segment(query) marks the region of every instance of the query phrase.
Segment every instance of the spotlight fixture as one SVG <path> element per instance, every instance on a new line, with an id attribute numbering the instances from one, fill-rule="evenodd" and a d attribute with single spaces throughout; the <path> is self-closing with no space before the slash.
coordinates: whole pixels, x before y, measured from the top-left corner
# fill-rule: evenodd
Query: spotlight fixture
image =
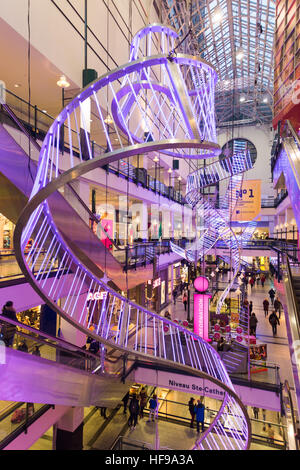
<path id="1" fill-rule="evenodd" d="M 155 162 L 159 162 L 159 159 L 156 155 L 153 160 Z"/>
<path id="2" fill-rule="evenodd" d="M 178 178 L 178 181 L 181 181 L 182 179 L 180 175 Z"/>
<path id="3" fill-rule="evenodd" d="M 267 95 L 266 94 L 263 98 L 262 102 L 264 103 L 268 103 L 269 100 Z"/>
<path id="4" fill-rule="evenodd" d="M 68 88 L 70 85 L 70 83 L 69 83 L 64 75 L 63 74 L 57 82 L 57 85 L 61 88 Z"/>
<path id="5" fill-rule="evenodd" d="M 170 167 L 168 170 L 168 173 L 172 173 L 172 169 Z"/>
<path id="6" fill-rule="evenodd" d="M 17 83 L 13 86 L 16 88 L 22 87 L 21 86 L 21 85 Z"/>
<path id="7" fill-rule="evenodd" d="M 246 96 L 245 95 L 241 95 L 239 101 L 242 103 L 246 101 Z"/>

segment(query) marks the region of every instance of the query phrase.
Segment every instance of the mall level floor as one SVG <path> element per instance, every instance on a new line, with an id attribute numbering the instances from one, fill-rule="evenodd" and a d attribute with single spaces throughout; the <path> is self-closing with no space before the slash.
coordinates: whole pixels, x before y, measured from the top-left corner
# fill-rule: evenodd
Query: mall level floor
<path id="1" fill-rule="evenodd" d="M 264 287 L 255 283 L 253 289 L 248 284 L 248 300 L 253 302 L 253 311 L 256 315 L 258 320 L 256 335 L 259 343 L 267 344 L 267 363 L 276 364 L 280 367 L 280 376 L 281 382 L 287 380 L 293 389 L 294 383 L 287 334 L 286 325 L 284 312 L 282 312 L 280 320 L 280 325 L 277 330 L 277 336 L 273 336 L 272 332 L 272 328 L 267 318 L 265 318 L 263 308 L 263 300 L 267 297 L 270 303 L 269 310 L 269 315 L 272 311 L 272 308 L 268 292 L 275 285 L 271 279 L 266 281 Z M 167 310 L 171 314 L 173 322 L 176 319 L 183 321 L 187 319 L 187 313 L 184 309 L 181 295 L 177 297 L 175 306 L 173 301 L 161 312 L 162 317 Z M 193 321 L 193 296 L 194 290 L 191 291 L 190 317 Z"/>

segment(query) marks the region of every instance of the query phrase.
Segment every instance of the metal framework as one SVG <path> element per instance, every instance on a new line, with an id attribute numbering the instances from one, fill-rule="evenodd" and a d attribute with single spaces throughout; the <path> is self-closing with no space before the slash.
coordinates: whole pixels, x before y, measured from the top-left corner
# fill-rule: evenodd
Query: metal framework
<path id="1" fill-rule="evenodd" d="M 64 237 L 61 226 L 55 222 L 55 208 L 50 209 L 49 199 L 53 193 L 68 183 L 94 169 L 114 161 L 138 154 L 159 151 L 185 158 L 215 156 L 220 151 L 215 139 L 215 127 L 213 115 L 213 98 L 215 71 L 206 63 L 194 57 L 181 54 L 176 56 L 170 55 L 167 44 L 174 36 L 174 31 L 162 25 L 154 25 L 139 33 L 134 39 L 131 53 L 134 60 L 96 80 L 81 92 L 59 115 L 47 133 L 41 150 L 37 175 L 29 202 L 22 213 L 16 227 L 14 238 L 17 258 L 24 275 L 46 303 L 74 326 L 102 343 L 102 352 L 111 347 L 122 352 L 129 358 L 137 358 L 176 368 L 184 373 L 194 374 L 215 384 L 224 390 L 224 398 L 219 410 L 209 427 L 196 441 L 194 449 L 249 449 L 251 432 L 250 423 L 246 409 L 236 394 L 225 367 L 216 351 L 205 341 L 185 328 L 143 308 L 114 291 L 102 280 L 97 277 L 98 270 L 91 259 L 84 255 L 78 247 Z M 97 106 L 99 131 L 106 134 L 108 152 L 94 158 L 91 149 L 85 105 L 90 98 Z M 137 57 L 135 51 L 142 47 L 141 40 L 149 38 L 154 33 L 159 45 L 158 54 Z M 69 140 L 69 163 L 61 154 L 59 148 L 61 136 L 60 130 L 64 124 L 68 130 Z M 107 112 L 112 113 L 115 132 L 119 137 L 121 128 L 127 139 L 126 145 L 123 138 L 118 138 L 118 145 L 108 134 L 105 119 Z M 73 153 L 72 126 L 76 127 L 76 136 L 80 152 L 79 157 Z M 67 297 L 61 300 L 61 292 L 66 283 L 69 287 Z M 144 119 L 147 125 L 144 142 L 140 122 Z M 57 264 L 57 274 L 54 278 L 49 277 L 53 264 Z M 192 80 L 192 73 L 200 79 L 195 86 Z M 33 242 L 30 250 L 26 249 L 30 238 Z M 62 166 L 65 170 L 61 175 L 58 171 Z M 138 111 L 138 120 L 133 114 Z M 146 54 L 152 54 L 148 48 Z M 101 297 L 101 309 L 98 301 Z"/>
<path id="2" fill-rule="evenodd" d="M 180 38 L 183 38 L 190 29 L 192 33 L 187 37 L 185 52 L 198 54 L 214 65 L 220 78 L 216 93 L 216 111 L 219 123 L 235 121 L 262 122 L 272 122 L 273 72 L 273 46 L 275 26 L 275 0 L 161 0 L 161 7 L 163 11 L 163 21 L 170 24 L 179 31 Z M 243 61 L 237 58 L 237 53 L 242 47 L 244 55 Z M 240 98 L 243 93 L 245 100 L 240 103 Z"/>

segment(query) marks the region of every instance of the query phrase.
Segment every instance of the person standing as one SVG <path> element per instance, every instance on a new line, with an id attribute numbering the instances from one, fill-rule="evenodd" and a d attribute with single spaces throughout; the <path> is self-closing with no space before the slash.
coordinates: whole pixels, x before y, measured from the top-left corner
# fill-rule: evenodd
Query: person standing
<path id="1" fill-rule="evenodd" d="M 258 421 L 259 417 L 259 408 L 255 407 L 253 407 L 254 420 L 255 419 L 257 419 Z"/>
<path id="2" fill-rule="evenodd" d="M 137 424 L 139 412 L 139 403 L 135 393 L 133 395 L 131 401 L 129 405 L 130 416 L 128 421 L 128 425 L 132 428 L 130 429 L 135 429 L 135 428 Z"/>
<path id="3" fill-rule="evenodd" d="M 265 317 L 269 316 L 268 315 L 269 302 L 267 298 L 265 300 L 264 298 L 263 305 L 263 306 Z"/>
<path id="4" fill-rule="evenodd" d="M 6 322 L 3 322 L 2 329 L 1 331 L 3 336 L 3 340 L 7 348 L 8 347 L 12 347 L 13 345 L 14 337 L 16 330 L 16 326 Z M 3 306 L 2 313 L 3 316 L 16 322 L 18 321 L 16 314 L 16 311 L 13 306 L 13 302 L 11 301 L 7 301 L 5 305 Z"/>
<path id="5" fill-rule="evenodd" d="M 277 335 L 277 325 L 280 325 L 279 318 L 277 316 L 275 311 L 273 311 L 269 318 L 269 321 L 272 327 L 273 336 Z"/>
<path id="6" fill-rule="evenodd" d="M 182 301 L 184 305 L 185 313 L 187 309 L 187 307 L 188 298 L 186 290 L 184 290 L 183 293 Z"/>
<path id="7" fill-rule="evenodd" d="M 128 401 L 129 401 L 129 399 L 130 395 L 129 390 L 124 397 L 122 399 L 124 407 L 124 409 L 123 413 L 126 414 Z"/>
<path id="8" fill-rule="evenodd" d="M 252 335 L 256 336 L 256 330 L 258 321 L 256 316 L 254 312 L 251 314 L 250 321 L 250 335 Z"/>
<path id="9" fill-rule="evenodd" d="M 143 411 L 144 413 L 144 408 L 146 407 L 147 401 L 147 394 L 145 388 L 143 388 L 140 394 L 140 418 L 142 419 L 144 416 Z"/>
<path id="10" fill-rule="evenodd" d="M 195 406 L 195 402 L 194 398 L 190 398 L 189 402 L 188 403 L 189 411 L 191 416 L 191 420 L 190 427 L 193 428 L 193 424 L 195 416 L 195 412 L 194 410 Z"/>
<path id="11" fill-rule="evenodd" d="M 201 432 L 200 431 L 200 423 L 201 425 L 201 430 L 203 433 L 204 429 L 204 414 L 205 408 L 200 399 L 199 401 L 198 399 L 197 404 L 194 408 L 195 415 L 196 417 L 197 429 L 197 433 Z"/>
<path id="12" fill-rule="evenodd" d="M 150 399 L 149 404 L 149 417 L 148 422 L 152 421 L 150 420 L 154 421 L 156 409 L 157 409 L 158 402 L 157 401 L 157 395 L 154 394 L 152 398 Z"/>
<path id="13" fill-rule="evenodd" d="M 262 274 L 261 279 L 261 284 L 263 288 L 264 286 L 264 284 L 266 280 L 266 278 L 264 274 Z"/>
<path id="14" fill-rule="evenodd" d="M 274 443 L 274 439 L 275 435 L 274 431 L 271 425 L 272 424 L 268 424 L 268 441 L 270 444 Z"/>
<path id="15" fill-rule="evenodd" d="M 175 287 L 172 293 L 173 297 L 174 305 L 176 305 L 177 290 Z"/>
<path id="16" fill-rule="evenodd" d="M 100 407 L 100 415 L 105 419 L 107 419 L 106 413 L 107 407 Z"/>
<path id="17" fill-rule="evenodd" d="M 249 306 L 249 313 L 251 316 L 253 308 L 253 303 L 254 302 L 250 301 Z"/>
<path id="18" fill-rule="evenodd" d="M 272 288 L 269 290 L 269 294 L 271 301 L 272 306 L 274 304 L 275 292 L 273 288 Z"/>

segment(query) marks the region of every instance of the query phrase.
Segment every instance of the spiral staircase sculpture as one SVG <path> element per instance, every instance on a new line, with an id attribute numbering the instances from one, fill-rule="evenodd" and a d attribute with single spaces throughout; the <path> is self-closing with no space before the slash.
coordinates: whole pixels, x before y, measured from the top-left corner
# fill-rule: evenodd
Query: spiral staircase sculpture
<path id="1" fill-rule="evenodd" d="M 97 276 L 98 268 L 77 245 L 63 235 L 63 220 L 55 221 L 55 205 L 51 200 L 51 195 L 68 183 L 83 175 L 106 164 L 135 155 L 152 152 L 159 152 L 183 158 L 206 158 L 217 155 L 220 151 L 216 141 L 213 103 L 216 74 L 211 66 L 198 58 L 172 52 L 177 34 L 173 29 L 162 25 L 151 25 L 138 32 L 133 41 L 130 62 L 104 75 L 89 85 L 61 112 L 48 131 L 41 150 L 37 174 L 30 199 L 20 217 L 15 230 L 14 240 L 18 262 L 28 281 L 46 303 L 72 325 L 101 342 L 102 350 L 114 348 L 130 360 L 140 359 L 208 380 L 224 390 L 224 398 L 217 414 L 206 431 L 197 440 L 193 449 L 249 449 L 251 428 L 246 409 L 236 393 L 226 370 L 216 351 L 205 341 L 190 331 L 136 304 L 116 292 Z M 98 117 L 98 132 L 103 132 L 106 137 L 108 153 L 95 157 L 92 152 L 88 117 L 85 113 L 85 105 L 89 102 Z M 61 131 L 64 127 L 67 132 L 69 161 L 60 153 Z M 109 132 L 107 128 L 107 116 L 109 111 L 114 118 Z M 62 289 L 67 283 L 69 287 L 68 297 L 61 299 Z M 58 267 L 56 277 L 49 276 L 54 263 Z M 151 55 L 151 45 L 156 47 L 156 54 Z M 30 238 L 33 242 L 30 250 L 26 249 Z M 97 299 L 102 299 L 100 311 Z M 147 133 L 141 123 L 147 124 Z"/>

